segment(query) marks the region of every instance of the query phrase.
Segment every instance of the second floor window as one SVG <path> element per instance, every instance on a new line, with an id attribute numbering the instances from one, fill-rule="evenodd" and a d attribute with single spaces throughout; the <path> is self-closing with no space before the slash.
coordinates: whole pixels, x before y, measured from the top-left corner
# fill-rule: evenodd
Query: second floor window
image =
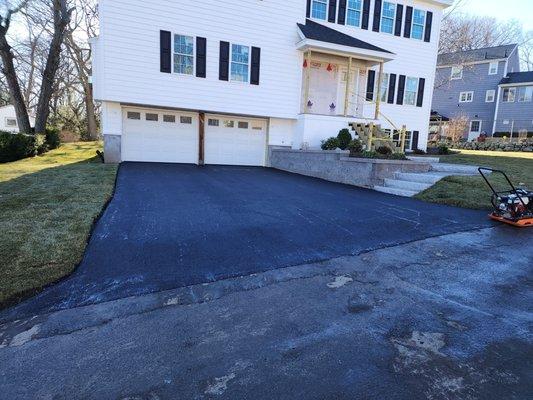
<path id="1" fill-rule="evenodd" d="M 503 91 L 503 102 L 514 102 L 515 100 L 516 92 L 516 88 L 505 88 Z"/>
<path id="2" fill-rule="evenodd" d="M 487 90 L 486 93 L 486 102 L 494 102 L 495 100 L 495 90 Z"/>
<path id="3" fill-rule="evenodd" d="M 459 98 L 459 102 L 462 103 L 468 103 L 473 101 L 474 92 L 470 91 L 468 92 L 461 92 Z"/>
<path id="4" fill-rule="evenodd" d="M 455 80 L 462 79 L 463 75 L 463 66 L 453 66 L 451 69 L 451 80 Z"/>
<path id="5" fill-rule="evenodd" d="M 312 18 L 326 20 L 327 16 L 327 0 L 313 0 L 312 3 Z"/>
<path id="6" fill-rule="evenodd" d="M 415 105 L 416 103 L 418 88 L 418 81 L 420 81 L 416 78 L 411 77 L 407 77 L 406 81 L 404 99 L 404 104 L 409 105 Z"/>
<path id="7" fill-rule="evenodd" d="M 236 44 L 232 44 L 231 49 L 231 80 L 234 81 L 244 82 L 248 82 L 249 76 L 249 48 L 250 47 Z"/>
<path id="8" fill-rule="evenodd" d="M 498 72 L 498 62 L 491 62 L 489 65 L 489 75 L 496 75 Z"/>
<path id="9" fill-rule="evenodd" d="M 396 8 L 396 4 L 388 2 L 383 2 L 383 6 L 381 24 L 381 31 L 392 34 L 393 33 Z"/>
<path id="10" fill-rule="evenodd" d="M 174 35 L 174 72 L 182 74 L 193 75 L 194 69 L 194 41 L 193 37 L 181 35 Z"/>
<path id="11" fill-rule="evenodd" d="M 533 86 L 526 86 L 518 88 L 518 102 L 532 102 L 533 100 Z"/>
<path id="12" fill-rule="evenodd" d="M 347 14 L 346 21 L 347 25 L 359 27 L 361 22 L 362 0 L 348 0 L 347 5 Z"/>
<path id="13" fill-rule="evenodd" d="M 424 35 L 426 12 L 422 10 L 416 9 L 414 9 L 413 18 L 412 30 L 411 37 L 415 39 L 422 40 Z"/>

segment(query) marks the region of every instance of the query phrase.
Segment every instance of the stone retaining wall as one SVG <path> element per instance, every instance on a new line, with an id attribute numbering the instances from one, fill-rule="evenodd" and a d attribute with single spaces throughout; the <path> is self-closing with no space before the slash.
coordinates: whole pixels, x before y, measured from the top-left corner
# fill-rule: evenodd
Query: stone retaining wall
<path id="1" fill-rule="evenodd" d="M 385 178 L 393 178 L 396 172 L 430 172 L 430 164 L 410 161 L 355 158 L 349 158 L 349 151 L 332 150 L 334 151 L 310 150 L 271 149 L 270 166 L 277 169 L 323 179 L 335 182 L 365 187 L 382 186 Z"/>

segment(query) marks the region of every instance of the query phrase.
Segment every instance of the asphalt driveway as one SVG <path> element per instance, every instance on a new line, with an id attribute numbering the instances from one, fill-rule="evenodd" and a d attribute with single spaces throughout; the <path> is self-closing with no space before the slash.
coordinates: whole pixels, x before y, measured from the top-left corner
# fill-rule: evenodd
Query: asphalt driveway
<path id="1" fill-rule="evenodd" d="M 37 296 L 0 314 L 0 320 L 10 320 L 27 315 L 52 311 L 196 284 L 204 283 L 349 255 L 446 234 L 491 226 L 484 212 L 441 206 L 265 168 L 214 166 L 199 167 L 187 165 L 125 163 L 120 167 L 115 196 L 96 226 L 81 265 L 71 277 L 47 289 Z"/>

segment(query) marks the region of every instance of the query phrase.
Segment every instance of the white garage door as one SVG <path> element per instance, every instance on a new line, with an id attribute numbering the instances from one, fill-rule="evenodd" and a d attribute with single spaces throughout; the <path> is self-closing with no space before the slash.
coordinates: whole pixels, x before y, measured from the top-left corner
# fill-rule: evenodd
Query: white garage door
<path id="1" fill-rule="evenodd" d="M 198 127 L 198 115 L 194 113 L 131 109 L 123 109 L 122 161 L 166 162 L 173 163 L 198 163 L 199 140 Z"/>
<path id="2" fill-rule="evenodd" d="M 265 166 L 266 138 L 266 121 L 257 119 L 246 119 L 235 117 L 207 115 L 205 127 L 205 145 L 204 156 L 206 164 L 238 165 L 257 166 Z"/>

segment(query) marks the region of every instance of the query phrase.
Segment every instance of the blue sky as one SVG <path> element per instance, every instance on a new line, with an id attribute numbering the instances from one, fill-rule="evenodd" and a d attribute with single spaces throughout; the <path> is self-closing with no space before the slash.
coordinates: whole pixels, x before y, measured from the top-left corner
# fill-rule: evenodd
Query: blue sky
<path id="1" fill-rule="evenodd" d="M 456 2 L 462 2 L 460 10 L 467 13 L 479 15 L 483 15 L 495 17 L 502 20 L 517 19 L 522 23 L 525 30 L 533 30 L 533 0 L 456 0 Z"/>

